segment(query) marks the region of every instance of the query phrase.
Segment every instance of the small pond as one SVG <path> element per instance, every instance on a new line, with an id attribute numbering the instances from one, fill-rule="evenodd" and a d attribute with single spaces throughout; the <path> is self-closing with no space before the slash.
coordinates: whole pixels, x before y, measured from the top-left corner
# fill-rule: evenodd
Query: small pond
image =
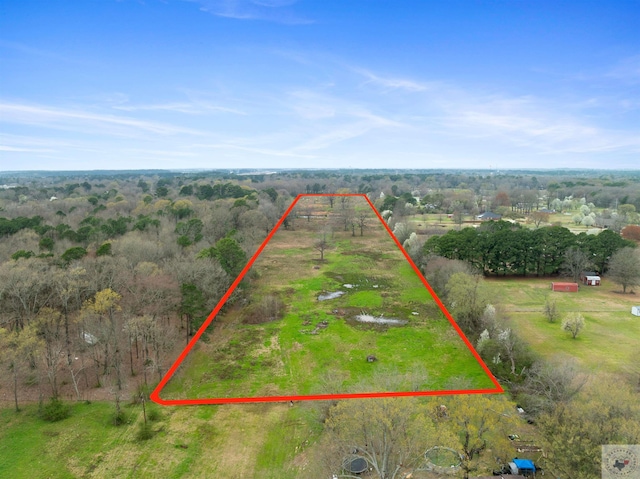
<path id="1" fill-rule="evenodd" d="M 382 324 L 389 325 L 403 325 L 408 323 L 408 321 L 393 318 L 375 317 L 371 315 L 361 314 L 360 315 L 356 315 L 354 319 L 359 322 L 364 323 Z"/>
<path id="2" fill-rule="evenodd" d="M 343 291 L 338 291 L 334 292 L 331 292 L 319 295 L 317 299 L 319 300 L 317 301 L 322 301 L 334 299 L 339 297 L 345 294 L 345 292 Z"/>

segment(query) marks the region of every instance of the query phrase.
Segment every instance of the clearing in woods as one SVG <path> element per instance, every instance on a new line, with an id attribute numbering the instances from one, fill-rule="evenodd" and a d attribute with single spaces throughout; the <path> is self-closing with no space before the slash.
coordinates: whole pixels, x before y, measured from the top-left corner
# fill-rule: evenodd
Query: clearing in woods
<path id="1" fill-rule="evenodd" d="M 277 229 L 239 284 L 244 298 L 224 307 L 191 343 L 177 362 L 180 367 L 169 372 L 151 397 L 162 404 L 184 404 L 194 400 L 201 403 L 279 399 L 304 396 L 382 393 L 432 394 L 448 390 L 501 392 L 500 388 L 446 317 L 364 196 L 335 196 L 332 205 L 327 196 L 300 196 L 285 223 Z"/>

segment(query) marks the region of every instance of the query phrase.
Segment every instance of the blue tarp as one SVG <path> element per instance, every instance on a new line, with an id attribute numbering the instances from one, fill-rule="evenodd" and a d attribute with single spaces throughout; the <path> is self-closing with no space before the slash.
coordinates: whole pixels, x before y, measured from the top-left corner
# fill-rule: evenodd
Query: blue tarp
<path id="1" fill-rule="evenodd" d="M 517 466 L 520 471 L 531 471 L 535 472 L 535 466 L 533 461 L 526 459 L 513 459 L 513 463 Z"/>

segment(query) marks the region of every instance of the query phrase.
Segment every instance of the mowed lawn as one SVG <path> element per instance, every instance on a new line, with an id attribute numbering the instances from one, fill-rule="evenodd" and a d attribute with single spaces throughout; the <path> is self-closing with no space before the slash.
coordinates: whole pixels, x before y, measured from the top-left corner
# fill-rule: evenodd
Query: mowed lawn
<path id="1" fill-rule="evenodd" d="M 534 350 L 548 359 L 555 358 L 559 359 L 571 357 L 576 359 L 580 365 L 593 372 L 622 373 L 627 372 L 638 359 L 638 351 L 640 347 L 640 318 L 631 314 L 632 305 L 640 305 L 640 290 L 635 294 L 621 294 L 621 287 L 610 281 L 604 275 L 601 287 L 581 286 L 577 293 L 554 292 L 550 290 L 551 281 L 563 281 L 563 279 L 535 278 L 491 278 L 486 281 L 498 303 L 502 305 L 506 313 L 512 320 L 515 329 L 521 338 L 531 345 Z M 575 339 L 561 329 L 562 318 L 571 312 L 578 312 L 584 315 L 586 326 Z M 547 297 L 556 301 L 561 317 L 556 323 L 549 323 L 543 313 L 543 308 Z"/>

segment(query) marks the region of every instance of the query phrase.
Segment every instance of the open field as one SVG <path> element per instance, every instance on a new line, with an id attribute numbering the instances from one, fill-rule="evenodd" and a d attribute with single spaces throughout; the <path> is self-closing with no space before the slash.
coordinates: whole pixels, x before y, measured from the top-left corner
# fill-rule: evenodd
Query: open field
<path id="1" fill-rule="evenodd" d="M 628 371 L 633 361 L 637 361 L 638 344 L 640 344 L 640 318 L 630 314 L 631 306 L 640 304 L 639 294 L 621 294 L 619 286 L 608 280 L 605 276 L 600 287 L 581 286 L 577 293 L 550 292 L 550 278 L 531 278 L 527 279 L 509 278 L 493 278 L 486 281 L 511 319 L 520 337 L 530 344 L 536 352 L 549 359 L 575 358 L 581 366 L 593 372 L 622 373 Z M 547 297 L 555 299 L 562 317 L 568 312 L 581 312 L 587 323 L 575 340 L 560 328 L 561 319 L 555 323 L 549 323 L 543 314 L 543 308 Z"/>
<path id="2" fill-rule="evenodd" d="M 71 417 L 56 423 L 48 423 L 38 418 L 36 405 L 26 406 L 20 414 L 6 408 L 0 411 L 0 477 L 27 479 L 38 477 L 53 479 L 133 479 L 141 477 L 157 478 L 286 479 L 326 479 L 327 474 L 320 470 L 323 425 L 321 411 L 325 404 L 316 402 L 301 402 L 292 407 L 282 403 L 164 407 L 159 408 L 160 418 L 151 423 L 156 435 L 145 441 L 136 440 L 136 433 L 143 418 L 140 404 L 123 406 L 129 422 L 116 428 L 109 422 L 114 408 L 112 403 L 73 403 Z M 524 423 L 509 431 L 528 439 L 535 439 L 535 432 Z M 413 474 L 416 479 L 434 479 L 438 477 L 427 472 Z M 420 398 L 423 404 L 428 404 L 429 398 Z"/>
<path id="3" fill-rule="evenodd" d="M 127 478 L 150 477 L 176 478 L 180 477 L 203 478 L 216 477 L 234 479 L 252 477 L 270 479 L 286 479 L 299 477 L 298 470 L 305 467 L 303 450 L 315 440 L 321 429 L 315 409 L 302 407 L 291 408 L 282 404 L 206 406 L 175 408 L 160 408 L 160 418 L 151 424 L 156 436 L 146 441 L 135 440 L 139 424 L 143 419 L 140 405 L 123 407 L 130 421 L 116 428 L 109 422 L 114 405 L 102 402 L 90 404 L 80 403 L 72 405 L 72 417 L 56 423 L 47 423 L 36 416 L 36 405 L 27 406 L 20 414 L 8 409 L 0 410 L 0 477 L 23 478 L 45 477 L 58 479 L 87 478 Z M 298 455 L 298 463 L 293 462 Z"/>
<path id="4" fill-rule="evenodd" d="M 300 210 L 314 212 L 311 220 L 296 219 L 294 230 L 280 229 L 273 237 L 253 266 L 244 287 L 250 293 L 248 302 L 235 305 L 216 317 L 209 327 L 206 341 L 199 342 L 162 392 L 162 399 L 182 399 L 349 393 L 363 392 L 493 388 L 493 384 L 451 325 L 444 317 L 419 278 L 362 198 L 349 198 L 367 213 L 367 226 L 362 237 L 337 225 L 338 215 L 329 213 L 325 198 L 303 198 Z M 324 233 L 329 244 L 322 260 L 314 245 Z M 280 305 L 282 319 L 273 317 L 277 312 L 263 310 L 275 301 Z M 380 323 L 361 323 L 357 317 L 365 314 Z M 319 296 L 338 292 L 341 296 L 320 302 Z M 378 358 L 373 364 L 365 360 L 370 354 Z"/>
<path id="5" fill-rule="evenodd" d="M 458 225 L 455 220 L 442 213 L 428 213 L 426 214 L 417 214 L 410 216 L 405 220 L 418 232 L 423 231 L 435 230 L 442 230 L 443 233 L 453 229 L 457 229 L 471 226 L 476 227 L 483 224 L 472 215 L 463 215 L 462 221 L 462 225 Z M 555 225 L 563 226 L 575 234 L 583 233 L 596 234 L 600 232 L 600 228 L 593 226 L 576 225 L 572 219 L 574 212 L 570 214 L 558 213 L 550 214 L 548 222 L 540 225 L 540 227 Z M 531 228 L 536 228 L 533 222 L 529 222 L 523 218 L 516 221 L 520 226 Z"/>

